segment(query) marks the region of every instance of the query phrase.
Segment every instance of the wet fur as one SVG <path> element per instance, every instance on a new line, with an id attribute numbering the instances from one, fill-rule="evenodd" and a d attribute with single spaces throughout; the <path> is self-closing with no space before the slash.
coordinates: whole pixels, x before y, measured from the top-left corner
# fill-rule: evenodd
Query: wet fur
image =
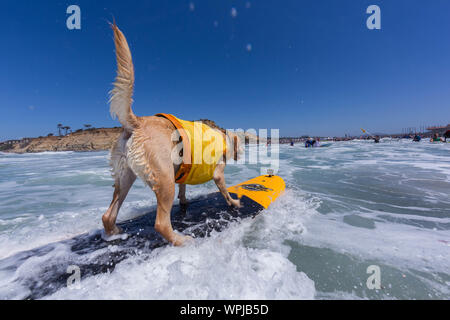
<path id="1" fill-rule="evenodd" d="M 157 200 L 157 213 L 155 228 L 166 240 L 175 245 L 182 245 L 189 237 L 177 234 L 173 231 L 170 219 L 170 214 L 175 194 L 175 175 L 180 167 L 172 163 L 171 154 L 175 144 L 171 139 L 172 132 L 176 129 L 170 121 L 164 118 L 152 116 L 144 117 L 137 117 L 132 110 L 134 83 L 134 68 L 131 53 L 125 37 L 117 26 L 113 23 L 114 41 L 116 49 L 117 69 L 117 75 L 111 95 L 110 104 L 110 111 L 112 115 L 117 117 L 125 129 L 111 150 L 110 162 L 112 169 L 112 174 L 115 181 L 113 198 L 108 209 L 102 218 L 106 235 L 111 236 L 122 232 L 116 225 L 116 219 L 121 206 L 137 177 L 146 183 L 155 193 Z M 239 201 L 232 199 L 226 189 L 224 171 L 227 160 L 232 158 L 236 159 L 240 152 L 239 139 L 234 134 L 221 132 L 227 140 L 227 153 L 215 168 L 213 179 L 220 191 L 229 205 L 240 206 Z M 186 185 L 180 185 L 178 198 L 182 204 L 187 204 L 185 193 Z"/>

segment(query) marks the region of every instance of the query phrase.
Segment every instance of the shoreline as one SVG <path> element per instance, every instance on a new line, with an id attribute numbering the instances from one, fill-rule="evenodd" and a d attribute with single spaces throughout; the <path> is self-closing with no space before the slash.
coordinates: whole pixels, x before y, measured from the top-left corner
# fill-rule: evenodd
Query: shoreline
<path id="1" fill-rule="evenodd" d="M 50 135 L 46 137 L 28 138 L 24 138 L 20 140 L 11 140 L 0 143 L 0 152 L 7 154 L 28 154 L 48 152 L 88 152 L 109 151 L 119 136 L 123 131 L 123 127 L 115 127 L 111 128 L 94 128 L 83 130 L 79 130 L 64 136 L 56 136 Z M 365 136 L 357 136 L 353 137 L 337 137 L 329 138 L 321 137 L 321 142 L 326 142 L 351 141 L 356 139 L 363 140 L 371 140 L 372 138 Z M 279 144 L 289 144 L 291 141 L 295 143 L 302 143 L 306 140 L 305 135 L 301 137 L 279 137 Z M 245 133 L 245 144 L 249 144 L 250 140 L 265 144 L 265 139 L 260 140 L 258 137 Z M 381 138 L 402 139 L 401 135 L 382 135 Z M 208 121 L 210 126 L 220 128 L 212 121 L 204 119 L 203 121 Z M 421 138 L 427 139 L 431 134 L 428 133 L 424 133 Z"/>

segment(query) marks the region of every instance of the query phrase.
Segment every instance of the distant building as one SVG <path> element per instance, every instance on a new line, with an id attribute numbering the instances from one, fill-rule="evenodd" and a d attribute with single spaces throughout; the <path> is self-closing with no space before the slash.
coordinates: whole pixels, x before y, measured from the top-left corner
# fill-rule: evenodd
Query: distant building
<path id="1" fill-rule="evenodd" d="M 442 135 L 448 130 L 450 130 L 450 124 L 446 125 L 448 126 L 438 126 L 428 127 L 427 130 L 431 132 L 433 135 L 437 133 L 438 135 Z"/>

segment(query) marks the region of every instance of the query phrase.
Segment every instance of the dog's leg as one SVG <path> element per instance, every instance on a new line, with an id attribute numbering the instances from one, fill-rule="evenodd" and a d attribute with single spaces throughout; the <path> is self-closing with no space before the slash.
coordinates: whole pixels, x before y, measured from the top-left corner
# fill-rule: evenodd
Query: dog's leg
<path id="1" fill-rule="evenodd" d="M 236 200 L 232 198 L 227 190 L 226 185 L 224 173 L 225 168 L 226 164 L 218 164 L 215 169 L 213 177 L 215 183 L 228 204 L 238 208 L 241 207 L 239 198 Z"/>
<path id="2" fill-rule="evenodd" d="M 191 239 L 191 237 L 187 236 L 180 235 L 174 232 L 172 227 L 171 220 L 171 211 L 173 203 L 175 192 L 175 183 L 173 182 L 169 182 L 170 177 L 166 179 L 161 179 L 166 183 L 159 183 L 154 186 L 153 189 L 155 192 L 157 199 L 157 214 L 155 224 L 155 230 L 161 234 L 164 238 L 175 246 L 179 246 L 183 245 L 185 241 Z"/>
<path id="3" fill-rule="evenodd" d="M 179 184 L 179 191 L 178 198 L 180 201 L 180 212 L 184 214 L 186 214 L 189 203 L 186 198 L 186 194 L 185 196 L 186 190 L 186 185 L 184 184 Z"/>
<path id="4" fill-rule="evenodd" d="M 120 177 L 116 178 L 115 184 L 114 186 L 115 188 L 112 201 L 109 208 L 103 216 L 102 219 L 106 234 L 109 235 L 115 235 L 120 233 L 121 231 L 116 225 L 116 219 L 119 211 L 131 187 L 136 180 L 136 176 L 131 169 L 127 167 L 120 173 Z"/>
<path id="5" fill-rule="evenodd" d="M 186 185 L 184 184 L 179 184 L 179 191 L 178 198 L 180 201 L 180 205 L 185 206 L 187 206 L 189 204 L 186 198 Z"/>

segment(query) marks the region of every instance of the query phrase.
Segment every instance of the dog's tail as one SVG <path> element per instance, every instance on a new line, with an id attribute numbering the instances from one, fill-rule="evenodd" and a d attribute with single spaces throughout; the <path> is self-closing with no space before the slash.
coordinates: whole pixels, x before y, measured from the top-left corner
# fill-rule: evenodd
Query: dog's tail
<path id="1" fill-rule="evenodd" d="M 134 76 L 134 68 L 131 53 L 126 38 L 114 22 L 111 26 L 114 32 L 114 39 L 116 51 L 117 67 L 117 76 L 114 83 L 114 87 L 110 93 L 110 112 L 112 117 L 118 119 L 125 129 L 131 132 L 138 126 L 138 119 L 134 114 L 131 107 L 133 102 Z"/>

